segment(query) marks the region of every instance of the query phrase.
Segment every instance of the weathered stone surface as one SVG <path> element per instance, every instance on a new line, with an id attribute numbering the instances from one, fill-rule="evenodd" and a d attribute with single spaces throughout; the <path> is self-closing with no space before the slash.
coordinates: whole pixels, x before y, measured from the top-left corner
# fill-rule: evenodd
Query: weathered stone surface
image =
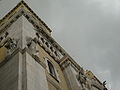
<path id="1" fill-rule="evenodd" d="M 85 79 L 84 88 L 80 81 L 79 83 L 76 77 L 76 76 L 80 67 L 67 53 L 64 49 L 62 49 L 60 45 L 51 37 L 50 32 L 51 31 L 46 25 L 29 7 L 26 3 L 22 0 L 16 7 L 1 20 L 0 21 L 0 90 L 93 90 L 87 87 L 87 85 L 92 86 L 94 85 L 100 87 L 100 90 L 102 90 L 105 86 L 93 75 L 95 78 L 89 79 L 90 83 L 89 84 L 87 83 L 86 85 L 86 77 Z M 55 67 L 55 72 L 57 76 L 56 78 L 49 72 L 51 68 L 46 69 L 47 64 L 45 58 L 52 62 L 54 69 Z M 13 40 L 6 46 L 6 42 L 7 43 L 9 39 Z M 32 39 L 32 41 L 28 46 L 28 39 Z M 91 78 L 90 73 L 87 75 Z M 63 63 L 68 61 L 71 61 L 67 63 Z M 6 57 L 10 57 L 8 58 L 6 60 Z M 95 89 L 96 90 L 97 89 L 93 87 L 93 89 Z M 19 48 L 18 50 L 17 52 L 17 48 Z M 13 41 L 18 41 L 16 42 Z M 47 75 L 47 80 L 46 78 Z"/>
<path id="2" fill-rule="evenodd" d="M 48 86 L 46 78 L 45 69 L 37 62 L 27 53 L 25 53 L 26 55 L 26 65 L 27 79 L 27 90 L 48 90 Z"/>
<path id="3" fill-rule="evenodd" d="M 20 76 L 19 69 L 19 65 L 20 57 L 20 53 L 17 54 L 13 57 L 1 67 L 0 68 L 0 90 L 18 90 L 18 87 L 19 83 L 18 85 L 19 79 L 19 74 Z"/>

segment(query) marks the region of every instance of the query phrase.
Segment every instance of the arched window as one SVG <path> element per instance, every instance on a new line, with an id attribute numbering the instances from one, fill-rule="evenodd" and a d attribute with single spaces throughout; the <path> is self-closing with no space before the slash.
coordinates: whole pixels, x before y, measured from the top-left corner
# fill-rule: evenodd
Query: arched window
<path id="1" fill-rule="evenodd" d="M 54 66 L 53 65 L 50 61 L 46 61 L 48 62 L 49 73 L 54 77 L 57 79 L 57 78 Z"/>
<path id="2" fill-rule="evenodd" d="M 58 82 L 60 82 L 60 80 L 59 76 L 58 71 L 57 71 L 55 66 L 49 58 L 45 57 L 45 61 L 47 68 L 46 68 L 50 75 L 51 76 Z"/>

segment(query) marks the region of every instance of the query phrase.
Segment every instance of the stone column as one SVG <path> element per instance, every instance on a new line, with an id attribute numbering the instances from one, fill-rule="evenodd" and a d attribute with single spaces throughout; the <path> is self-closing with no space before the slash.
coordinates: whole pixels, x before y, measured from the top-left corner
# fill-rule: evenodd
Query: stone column
<path id="1" fill-rule="evenodd" d="M 27 85 L 23 87 L 26 87 L 22 90 L 48 90 L 48 85 L 45 72 L 45 68 L 42 63 L 43 62 L 39 63 L 35 60 L 36 59 L 32 57 L 29 53 L 25 52 L 23 55 L 24 59 L 24 68 L 25 66 L 24 71 L 24 76 L 26 77 L 23 77 L 23 82 L 24 80 L 23 85 Z"/>
<path id="2" fill-rule="evenodd" d="M 73 64 L 69 61 L 64 62 L 61 66 L 63 68 L 63 72 L 65 76 L 66 81 L 69 88 L 69 90 L 82 90 L 80 85 L 78 81 L 77 80 L 76 76 L 76 72 L 72 65 Z"/>

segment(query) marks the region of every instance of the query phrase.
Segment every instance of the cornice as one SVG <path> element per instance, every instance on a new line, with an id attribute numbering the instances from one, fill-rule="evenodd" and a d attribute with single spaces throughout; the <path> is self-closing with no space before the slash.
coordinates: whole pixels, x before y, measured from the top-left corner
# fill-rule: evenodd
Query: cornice
<path id="1" fill-rule="evenodd" d="M 28 9 L 28 11 L 30 11 L 42 24 L 46 27 L 49 32 L 52 32 L 52 30 L 39 18 L 27 4 L 26 4 L 23 0 L 19 2 L 13 9 L 0 20 L 0 26 L 6 22 L 6 20 L 8 20 L 13 14 L 14 16 L 14 13 L 18 12 L 21 8 Z"/>
<path id="2" fill-rule="evenodd" d="M 71 58 L 68 57 L 70 56 L 64 56 L 61 60 L 59 64 L 60 64 L 60 66 L 64 68 L 68 66 L 69 65 L 70 65 L 75 68 L 76 71 L 78 71 L 82 68 Z"/>

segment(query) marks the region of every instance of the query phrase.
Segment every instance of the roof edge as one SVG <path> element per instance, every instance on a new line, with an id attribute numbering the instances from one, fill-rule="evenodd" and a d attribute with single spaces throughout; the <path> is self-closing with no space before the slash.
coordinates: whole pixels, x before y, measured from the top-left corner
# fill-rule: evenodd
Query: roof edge
<path id="1" fill-rule="evenodd" d="M 1 19 L 0 20 L 0 26 L 2 22 L 3 23 L 4 22 L 6 18 L 8 18 L 11 14 L 12 13 L 19 7 L 23 5 L 24 6 L 37 18 L 48 30 L 51 34 L 52 30 L 39 18 L 33 11 L 25 2 L 26 1 L 21 0 L 13 9 L 9 12 Z"/>

